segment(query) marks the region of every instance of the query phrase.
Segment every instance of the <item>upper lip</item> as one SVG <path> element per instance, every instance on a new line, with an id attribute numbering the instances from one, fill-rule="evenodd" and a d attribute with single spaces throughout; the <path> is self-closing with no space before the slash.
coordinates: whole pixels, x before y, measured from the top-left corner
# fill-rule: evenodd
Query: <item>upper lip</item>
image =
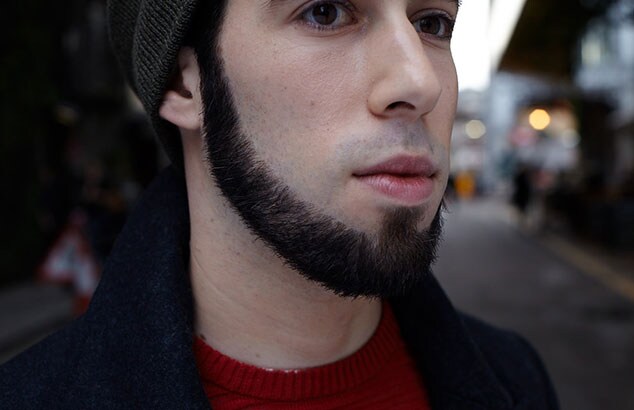
<path id="1" fill-rule="evenodd" d="M 380 174 L 388 174 L 408 176 L 432 177 L 437 171 L 436 167 L 428 158 L 421 156 L 403 155 L 399 155 L 375 165 L 353 172 L 356 177 Z"/>

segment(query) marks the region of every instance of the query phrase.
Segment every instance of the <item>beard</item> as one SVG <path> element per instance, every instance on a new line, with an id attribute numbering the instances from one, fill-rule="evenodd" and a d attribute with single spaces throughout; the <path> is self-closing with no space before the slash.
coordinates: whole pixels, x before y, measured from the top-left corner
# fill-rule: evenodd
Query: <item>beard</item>
<path id="1" fill-rule="evenodd" d="M 370 234 L 356 230 L 317 209 L 311 204 L 301 200 L 291 188 L 273 174 L 268 164 L 258 158 L 249 137 L 241 131 L 240 121 L 218 53 L 204 53 L 199 59 L 201 71 L 201 88 L 204 107 L 203 115 L 205 156 L 210 168 L 211 176 L 224 196 L 253 234 L 260 239 L 288 265 L 306 278 L 343 297 L 370 297 L 385 298 L 401 295 L 424 280 L 435 260 L 442 229 L 442 204 L 436 211 L 433 221 L 427 229 L 419 230 L 418 225 L 424 210 L 401 207 L 386 211 L 377 234 Z"/>

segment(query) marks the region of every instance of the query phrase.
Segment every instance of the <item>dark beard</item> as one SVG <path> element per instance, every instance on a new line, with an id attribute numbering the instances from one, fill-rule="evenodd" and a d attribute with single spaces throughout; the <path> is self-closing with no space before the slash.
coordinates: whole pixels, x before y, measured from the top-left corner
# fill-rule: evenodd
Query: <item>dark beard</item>
<path id="1" fill-rule="evenodd" d="M 239 119 L 233 103 L 229 86 L 216 53 L 206 53 L 199 57 L 204 107 L 205 154 L 218 187 L 251 231 L 291 267 L 307 278 L 342 296 L 358 297 L 362 296 L 383 298 L 400 295 L 423 280 L 436 258 L 436 252 L 442 229 L 442 214 L 439 207 L 429 228 L 422 232 L 416 228 L 423 211 L 407 208 L 398 208 L 385 214 L 380 231 L 374 237 L 349 227 L 300 200 L 290 188 L 272 174 L 266 163 L 258 158 L 247 136 L 241 132 Z"/>

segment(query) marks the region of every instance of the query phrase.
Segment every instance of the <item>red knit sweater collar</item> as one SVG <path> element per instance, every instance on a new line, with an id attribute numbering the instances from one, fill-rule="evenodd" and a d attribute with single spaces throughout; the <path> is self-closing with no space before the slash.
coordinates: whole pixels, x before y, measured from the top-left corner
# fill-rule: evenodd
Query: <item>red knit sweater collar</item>
<path id="1" fill-rule="evenodd" d="M 399 348 L 400 338 L 398 325 L 388 304 L 384 304 L 382 317 L 378 327 L 371 339 L 359 350 L 352 355 L 334 363 L 314 368 L 287 371 L 283 370 L 269 370 L 242 363 L 222 354 L 211 347 L 198 337 L 194 340 L 194 352 L 203 383 L 212 383 L 237 394 L 264 399 L 287 400 L 303 400 L 337 394 L 360 385 L 378 373 L 387 364 L 395 350 Z"/>

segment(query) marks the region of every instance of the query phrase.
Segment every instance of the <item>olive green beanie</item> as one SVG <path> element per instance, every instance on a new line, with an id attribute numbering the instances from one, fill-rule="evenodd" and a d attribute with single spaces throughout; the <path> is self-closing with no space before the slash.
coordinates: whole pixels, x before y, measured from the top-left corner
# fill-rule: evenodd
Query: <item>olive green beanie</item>
<path id="1" fill-rule="evenodd" d="M 158 112 L 166 89 L 175 66 L 178 53 L 193 22 L 195 9 L 200 0 L 108 0 L 108 23 L 113 49 L 134 91 L 141 101 L 150 117 L 154 129 L 163 144 L 168 155 L 175 165 L 182 166 L 182 149 L 177 130 L 173 125 L 161 119 Z"/>

